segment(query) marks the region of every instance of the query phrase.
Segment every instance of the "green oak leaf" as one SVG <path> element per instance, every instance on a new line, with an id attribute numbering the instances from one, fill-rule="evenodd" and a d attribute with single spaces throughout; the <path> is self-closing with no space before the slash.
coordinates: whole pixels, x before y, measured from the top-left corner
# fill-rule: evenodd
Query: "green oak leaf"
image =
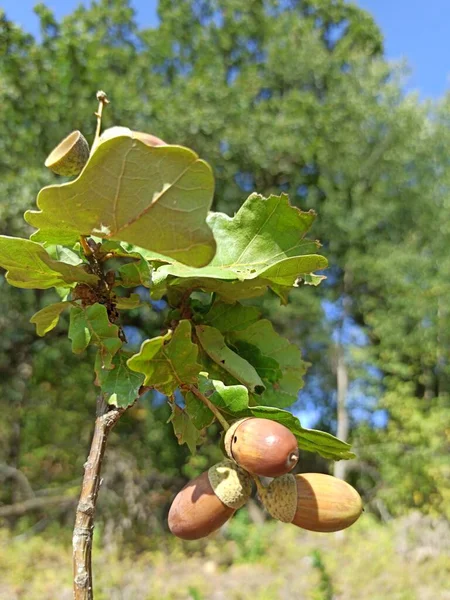
<path id="1" fill-rule="evenodd" d="M 150 287 L 151 271 L 148 262 L 143 258 L 138 261 L 123 265 L 118 270 L 118 276 L 116 279 L 116 284 L 126 288 L 131 287 L 144 286 L 148 288 Z"/>
<path id="2" fill-rule="evenodd" d="M 172 404 L 172 414 L 169 420 L 173 424 L 174 433 L 177 438 L 180 445 L 186 443 L 192 454 L 196 454 L 196 447 L 201 439 L 201 435 L 199 431 L 195 426 L 186 411 L 182 409 L 175 404 Z"/>
<path id="3" fill-rule="evenodd" d="M 237 385 L 227 386 L 221 381 L 215 380 L 211 380 L 207 382 L 210 387 L 210 392 L 205 389 L 205 393 L 208 394 L 209 400 L 222 411 L 228 414 L 236 417 L 245 416 L 248 408 L 249 396 L 248 389 L 242 385 Z"/>
<path id="4" fill-rule="evenodd" d="M 0 236 L 0 266 L 7 270 L 6 279 L 11 285 L 22 288 L 46 289 L 52 287 L 67 287 L 67 284 L 72 285 L 79 282 L 95 285 L 98 281 L 98 277 L 85 271 L 81 266 L 69 264 L 53 259 L 47 252 L 41 244 L 26 239 L 4 236 Z"/>
<path id="5" fill-rule="evenodd" d="M 229 417 L 238 418 L 249 415 L 248 406 L 249 396 L 247 388 L 242 385 L 235 385 L 227 386 L 221 381 L 209 379 L 205 374 L 199 374 L 198 385 L 199 390 L 222 412 Z M 212 423 L 215 417 L 211 410 L 199 399 L 190 391 L 185 394 L 186 409 L 194 424 L 198 429 L 202 429 Z"/>
<path id="6" fill-rule="evenodd" d="M 134 293 L 127 297 L 121 297 L 117 296 L 115 303 L 117 308 L 121 310 L 130 310 L 138 307 L 142 305 L 142 301 L 138 293 Z"/>
<path id="7" fill-rule="evenodd" d="M 72 343 L 72 349 L 74 353 L 80 353 L 84 351 L 90 343 L 98 346 L 102 364 L 105 368 L 111 368 L 112 359 L 123 344 L 119 337 L 119 327 L 109 322 L 107 311 L 103 305 L 97 303 L 85 308 L 77 307 L 72 308 L 70 316 L 70 323 L 68 336 Z"/>
<path id="8" fill-rule="evenodd" d="M 327 260 L 317 253 L 320 246 L 318 242 L 305 239 L 305 235 L 311 226 L 315 216 L 314 211 L 304 212 L 289 204 L 288 197 L 284 194 L 265 198 L 257 194 L 252 194 L 233 218 L 221 213 L 210 213 L 208 220 L 217 243 L 217 251 L 212 261 L 204 268 L 192 268 L 175 261 L 155 268 L 154 280 L 157 287 L 166 286 L 200 287 L 206 291 L 214 291 L 228 301 L 259 295 L 269 286 L 274 288 L 283 300 L 287 291 L 302 276 L 327 267 Z M 239 290 L 239 297 L 226 290 L 232 281 L 246 282 L 246 296 L 243 289 Z M 165 258 L 147 252 L 146 259 L 160 262 Z"/>
<path id="9" fill-rule="evenodd" d="M 272 385 L 267 385 L 266 390 L 258 400 L 262 404 L 281 408 L 285 408 L 293 404 L 297 399 L 298 392 L 304 385 L 303 376 L 307 367 L 302 359 L 300 349 L 281 336 L 275 331 L 271 322 L 266 319 L 262 319 L 252 324 L 244 330 L 228 333 L 226 339 L 230 345 L 238 347 L 242 343 L 257 347 L 264 357 L 273 359 L 278 365 L 282 375 L 276 382 L 272 381 Z"/>
<path id="10" fill-rule="evenodd" d="M 195 329 L 196 335 L 203 349 L 210 358 L 222 369 L 226 371 L 243 384 L 252 392 L 260 394 L 266 389 L 264 384 L 254 367 L 244 359 L 230 349 L 226 344 L 223 335 L 215 328 L 203 325 L 198 325 Z"/>
<path id="11" fill-rule="evenodd" d="M 198 347 L 191 341 L 191 323 L 187 320 L 182 320 L 173 333 L 168 332 L 165 336 L 161 336 L 148 340 L 143 343 L 139 352 L 129 359 L 127 364 L 131 370 L 145 374 L 145 385 L 150 385 L 162 393 L 170 396 L 182 384 L 196 383 L 198 374 L 202 369 L 201 365 L 197 363 Z"/>
<path id="12" fill-rule="evenodd" d="M 316 430 L 302 428 L 299 419 L 287 411 L 272 407 L 266 406 L 249 407 L 250 412 L 254 417 L 271 419 L 282 424 L 292 431 L 296 438 L 300 449 L 311 452 L 315 452 L 327 459 L 338 460 L 355 458 L 355 454 L 350 451 L 351 445 L 342 441 L 328 433 Z"/>
<path id="13" fill-rule="evenodd" d="M 128 242 L 193 266 L 199 267 L 209 263 L 215 252 L 215 241 L 206 219 L 212 200 L 214 188 L 214 180 L 210 167 L 190 149 L 171 145 L 151 147 L 128 135 L 119 135 L 98 145 L 79 176 L 72 182 L 44 187 L 38 194 L 37 204 L 40 211 L 26 211 L 25 220 L 39 230 L 31 236 L 36 241 L 67 245 L 73 245 L 81 235 L 94 235 L 104 239 Z"/>
<path id="14" fill-rule="evenodd" d="M 203 316 L 202 321 L 207 325 L 214 327 L 224 334 L 230 331 L 239 331 L 246 328 L 260 318 L 260 312 L 257 307 L 249 306 L 245 306 L 237 303 L 232 305 L 221 302 L 215 302 L 207 314 Z"/>
<path id="15" fill-rule="evenodd" d="M 170 304 L 174 306 L 178 305 L 187 290 L 196 289 L 209 293 L 214 293 L 224 301 L 231 304 L 237 301 L 261 296 L 266 293 L 270 282 L 260 278 L 256 280 L 240 281 L 237 280 L 233 281 L 218 280 L 211 278 L 171 278 L 167 281 L 167 277 L 163 275 L 162 279 L 154 272 L 152 278 L 154 284 L 151 289 L 151 297 L 156 300 L 160 299 L 167 294 Z"/>
<path id="16" fill-rule="evenodd" d="M 271 383 L 275 383 L 282 378 L 282 372 L 277 361 L 270 357 L 264 356 L 258 347 L 243 341 L 237 340 L 231 347 L 237 354 L 249 362 L 255 369 L 263 380 Z"/>
<path id="17" fill-rule="evenodd" d="M 127 365 L 127 361 L 130 355 L 120 351 L 112 359 L 109 370 L 103 367 L 101 354 L 97 353 L 95 368 L 97 375 L 97 382 L 103 392 L 109 396 L 108 403 L 121 407 L 126 407 L 134 403 L 139 394 L 139 390 L 144 381 L 144 375 L 131 371 Z"/>
<path id="18" fill-rule="evenodd" d="M 215 416 L 207 406 L 191 392 L 187 392 L 184 397 L 186 406 L 185 411 L 189 416 L 193 424 L 199 431 L 207 427 L 213 423 Z"/>
<path id="19" fill-rule="evenodd" d="M 30 322 L 36 325 L 36 334 L 42 337 L 57 326 L 62 311 L 69 307 L 75 305 L 71 302 L 64 301 L 66 302 L 61 302 L 53 303 L 49 305 L 37 312 L 31 317 Z"/>
<path id="20" fill-rule="evenodd" d="M 63 262 L 67 264 L 76 265 L 82 264 L 83 261 L 79 253 L 72 249 L 70 249 L 60 245 L 46 245 L 46 250 L 51 257 L 59 261 Z"/>

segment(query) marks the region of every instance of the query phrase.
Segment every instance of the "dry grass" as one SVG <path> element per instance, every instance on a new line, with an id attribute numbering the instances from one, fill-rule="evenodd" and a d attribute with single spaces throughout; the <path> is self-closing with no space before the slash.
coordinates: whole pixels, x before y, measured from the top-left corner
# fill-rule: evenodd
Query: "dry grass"
<path id="1" fill-rule="evenodd" d="M 363 600 L 450 600 L 450 532 L 447 524 L 415 516 L 382 526 L 366 516 L 344 534 L 315 534 L 302 531 L 292 526 L 270 523 L 260 526 L 249 524 L 243 512 L 227 530 L 210 538 L 207 542 L 185 543 L 166 537 L 160 539 L 160 550 L 135 553 L 132 548 L 101 547 L 97 541 L 94 564 L 96 600 Z M 0 536 L 0 598 L 7 600 L 71 600 L 70 545 L 36 536 L 26 540 L 15 540 L 4 531 Z"/>

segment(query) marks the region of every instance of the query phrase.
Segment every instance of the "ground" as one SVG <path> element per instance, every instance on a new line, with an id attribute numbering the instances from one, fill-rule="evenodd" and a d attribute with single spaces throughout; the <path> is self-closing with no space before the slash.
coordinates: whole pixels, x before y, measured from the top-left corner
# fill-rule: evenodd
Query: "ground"
<path id="1" fill-rule="evenodd" d="M 363 515 L 359 522 L 343 534 L 316 534 L 303 531 L 293 526 L 270 522 L 259 526 L 248 523 L 245 517 L 239 517 L 224 531 L 205 541 L 184 543 L 167 536 L 152 541 L 153 546 L 158 542 L 159 549 L 142 551 L 137 554 L 131 545 L 109 543 L 105 548 L 98 539 L 94 550 L 95 600 L 387 600 L 450 600 L 450 527 L 448 523 L 414 514 L 408 517 L 381 525 L 368 515 Z M 47 537 L 14 537 L 0 530 L 0 598 L 10 600 L 72 600 L 70 544 Z"/>

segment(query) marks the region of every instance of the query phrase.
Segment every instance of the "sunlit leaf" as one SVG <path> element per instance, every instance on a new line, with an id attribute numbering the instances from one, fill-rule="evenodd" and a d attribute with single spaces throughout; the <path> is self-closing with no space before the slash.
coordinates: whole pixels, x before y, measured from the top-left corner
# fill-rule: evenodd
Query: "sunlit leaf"
<path id="1" fill-rule="evenodd" d="M 212 201 L 214 181 L 210 167 L 191 150 L 178 146 L 168 146 L 151 147 L 125 134 L 108 140 L 98 146 L 78 178 L 71 182 L 43 188 L 38 195 L 37 204 L 40 211 L 28 211 L 25 216 L 26 221 L 39 230 L 32 236 L 34 240 L 49 243 L 71 245 L 77 241 L 80 235 L 94 235 L 102 238 L 128 242 L 194 266 L 202 266 L 211 261 L 215 251 L 215 242 L 211 231 L 206 222 L 207 213 Z"/>
<path id="2" fill-rule="evenodd" d="M 156 284 L 160 287 L 168 276 L 167 285 L 185 287 L 190 284 L 208 291 L 215 291 L 228 301 L 235 299 L 259 295 L 269 286 L 274 286 L 278 292 L 292 287 L 298 278 L 327 266 L 326 258 L 317 254 L 320 247 L 318 242 L 305 239 L 305 235 L 311 226 L 315 216 L 314 211 L 304 212 L 290 205 L 286 195 L 271 196 L 267 199 L 257 194 L 252 194 L 233 218 L 221 213 L 210 213 L 208 220 L 217 242 L 217 252 L 210 264 L 203 268 L 192 268 L 174 261 L 158 267 L 154 277 Z M 246 296 L 241 289 L 241 294 L 237 296 L 227 290 L 230 282 L 246 282 Z M 146 258 L 161 261 L 161 257 L 147 253 Z"/>
<path id="3" fill-rule="evenodd" d="M 109 370 L 103 367 L 100 353 L 97 354 L 95 369 L 97 374 L 97 381 L 104 393 L 108 395 L 108 403 L 123 407 L 129 406 L 135 401 L 138 396 L 139 390 L 143 383 L 144 379 L 144 375 L 130 370 L 126 362 L 130 355 L 123 352 L 118 352 L 112 359 Z"/>
<path id="4" fill-rule="evenodd" d="M 283 408 L 290 406 L 297 400 L 298 391 L 304 386 L 303 378 L 306 368 L 299 348 L 277 333 L 268 319 L 257 320 L 243 331 L 229 332 L 226 337 L 230 344 L 237 347 L 243 343 L 256 347 L 262 355 L 275 361 L 281 371 L 281 377 L 275 380 L 276 373 L 273 371 L 272 377 L 267 379 L 273 384 L 266 386 L 266 390 L 258 400 L 261 404 Z M 250 353 L 247 360 L 252 361 Z M 256 353 L 254 361 L 258 360 Z"/>
<path id="5" fill-rule="evenodd" d="M 119 337 L 119 327 L 109 322 L 107 311 L 103 305 L 97 303 L 86 308 L 76 307 L 72 308 L 70 316 L 69 337 L 72 341 L 72 349 L 74 353 L 80 353 L 84 351 L 90 343 L 99 347 L 99 352 L 103 366 L 110 369 L 112 358 L 123 344 Z"/>
<path id="6" fill-rule="evenodd" d="M 36 325 L 36 331 L 39 336 L 43 336 L 57 326 L 62 311 L 74 304 L 71 302 L 57 302 L 49 305 L 37 312 L 31 317 L 30 322 Z"/>
<path id="7" fill-rule="evenodd" d="M 145 374 L 145 385 L 150 385 L 162 393 L 169 395 L 173 394 L 178 386 L 183 384 L 196 383 L 198 374 L 202 369 L 201 365 L 197 363 L 198 347 L 191 341 L 191 325 L 189 321 L 181 320 L 174 332 L 148 340 L 143 343 L 139 352 L 129 359 L 127 364 L 131 370 Z"/>
<path id="8" fill-rule="evenodd" d="M 265 386 L 254 367 L 229 348 L 226 344 L 223 335 L 216 328 L 200 325 L 195 328 L 197 337 L 203 349 L 214 362 L 222 369 L 228 372 L 235 378 L 242 383 L 252 392 L 260 394 L 265 390 Z"/>
<path id="9" fill-rule="evenodd" d="M 95 285 L 98 279 L 95 275 L 86 272 L 81 266 L 69 264 L 53 259 L 40 244 L 29 240 L 5 236 L 0 236 L 0 266 L 7 270 L 6 278 L 11 285 L 22 288 L 46 289 L 52 287 L 63 287 L 67 284 L 73 284 L 79 282 Z"/>

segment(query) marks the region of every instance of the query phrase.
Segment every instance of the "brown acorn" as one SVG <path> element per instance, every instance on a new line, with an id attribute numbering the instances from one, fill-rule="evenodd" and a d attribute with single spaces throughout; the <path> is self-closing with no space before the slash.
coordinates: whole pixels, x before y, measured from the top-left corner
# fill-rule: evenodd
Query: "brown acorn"
<path id="1" fill-rule="evenodd" d="M 239 508 L 245 504 L 250 497 L 252 486 L 251 477 L 230 460 L 225 459 L 187 484 L 176 496 L 169 511 L 168 522 L 170 531 L 179 538 L 190 540 L 200 539 L 219 529 L 235 512 Z"/>
<path id="2" fill-rule="evenodd" d="M 293 524 L 301 528 L 317 532 L 335 532 L 351 526 L 359 517 L 363 510 L 361 498 L 356 490 L 344 481 L 329 475 L 314 473 L 307 473 L 295 475 L 287 474 L 273 480 L 267 488 L 259 490 L 260 497 L 269 513 L 276 519 Z"/>
<path id="3" fill-rule="evenodd" d="M 297 463 L 299 458 L 299 452 L 296 438 L 289 429 L 277 422 L 266 419 L 252 417 L 235 422 L 227 432 L 225 438 L 225 448 L 228 456 L 244 469 L 254 474 L 270 477 L 277 477 L 291 471 Z"/>
<path id="4" fill-rule="evenodd" d="M 88 143 L 80 131 L 74 131 L 61 141 L 55 149 L 50 153 L 45 162 L 45 166 L 55 173 L 65 176 L 74 176 L 80 173 L 88 160 L 90 151 Z"/>

